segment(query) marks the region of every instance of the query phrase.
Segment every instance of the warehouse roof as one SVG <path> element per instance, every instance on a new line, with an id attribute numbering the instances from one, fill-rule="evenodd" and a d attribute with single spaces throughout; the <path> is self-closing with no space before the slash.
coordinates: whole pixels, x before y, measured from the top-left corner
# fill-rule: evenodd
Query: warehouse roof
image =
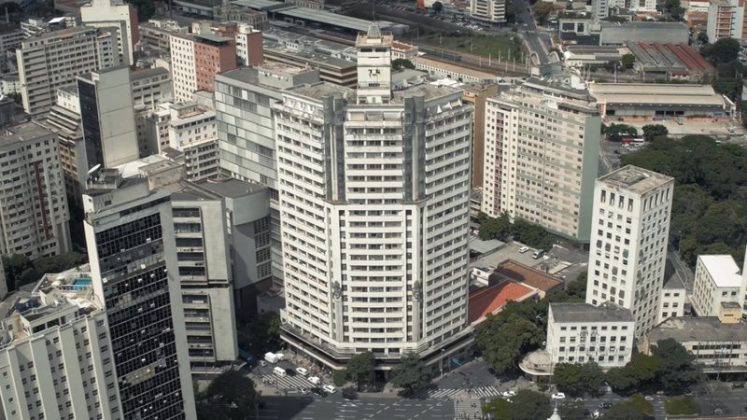
<path id="1" fill-rule="evenodd" d="M 724 104 L 724 100 L 722 96 L 716 93 L 710 85 L 688 84 L 660 84 L 638 83 L 589 83 L 589 92 L 601 103 L 612 104 L 641 104 L 645 105 L 658 104 L 693 105 L 715 105 L 720 106 Z"/>
<path id="2" fill-rule="evenodd" d="M 306 20 L 313 21 L 345 28 L 361 32 L 367 32 L 371 23 L 370 21 L 334 13 L 322 10 L 318 10 L 302 7 L 292 7 L 276 11 L 278 14 Z M 388 21 L 378 20 L 377 24 L 382 31 L 390 30 L 395 24 Z"/>
<path id="3" fill-rule="evenodd" d="M 741 322 L 733 324 L 723 323 L 716 317 L 679 317 L 677 318 L 670 318 L 655 327 L 648 335 L 649 341 L 653 344 L 665 339 L 671 338 L 681 343 L 703 342 L 742 342 L 747 341 L 747 324 Z"/>

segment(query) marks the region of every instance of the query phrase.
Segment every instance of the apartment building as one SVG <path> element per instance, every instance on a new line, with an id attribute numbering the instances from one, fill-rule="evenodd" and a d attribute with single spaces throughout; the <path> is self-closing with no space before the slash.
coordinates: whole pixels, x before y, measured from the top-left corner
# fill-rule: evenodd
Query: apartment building
<path id="1" fill-rule="evenodd" d="M 23 32 L 18 24 L 0 23 L 0 50 L 3 54 L 0 54 L 0 68 L 4 73 L 9 69 L 7 53 L 14 51 L 21 46 L 22 41 L 24 38 Z"/>
<path id="2" fill-rule="evenodd" d="M 469 210 L 472 107 L 462 101 L 462 91 L 424 84 L 398 91 L 391 91 L 391 34 L 382 34 L 374 23 L 366 34 L 358 34 L 358 90 L 353 90 L 325 82 L 286 89 L 274 110 L 285 295 L 281 339 L 337 370 L 354 354 L 370 350 L 383 364 L 396 363 L 407 353 L 414 352 L 432 366 L 450 360 L 467 342 L 467 251 Z"/>
<path id="3" fill-rule="evenodd" d="M 272 286 L 270 242 L 270 214 L 268 189 L 264 186 L 228 178 L 222 178 L 196 183 L 183 183 L 184 189 L 179 193 L 172 195 L 174 214 L 188 208 L 200 210 L 200 222 L 193 218 L 183 220 L 201 224 L 199 235 L 193 232 L 178 233 L 176 241 L 179 261 L 184 260 L 186 265 L 191 264 L 191 258 L 202 261 L 206 269 L 207 283 L 200 277 L 181 278 L 183 294 L 200 293 L 201 288 L 220 288 L 210 292 L 210 302 L 202 298 L 200 304 L 193 302 L 184 309 L 199 309 L 203 315 L 208 303 L 212 312 L 221 311 L 221 315 L 213 314 L 206 319 L 186 318 L 188 338 L 195 331 L 204 331 L 204 322 L 212 322 L 213 342 L 226 341 L 220 344 L 227 353 L 235 336 L 234 330 L 226 331 L 228 317 L 224 312 L 229 309 L 234 310 L 236 319 L 246 322 L 257 313 L 257 296 Z M 200 203 L 205 203 L 213 212 L 220 208 L 220 215 L 207 221 L 214 214 L 203 211 Z M 229 292 L 223 289 L 232 287 L 230 294 L 234 301 L 223 303 Z M 223 268 L 224 258 L 228 258 L 228 268 Z M 220 265 L 214 271 L 211 266 Z M 229 286 L 223 279 L 228 278 Z"/>
<path id="4" fill-rule="evenodd" d="M 105 312 L 92 292 L 91 278 L 86 265 L 62 273 L 45 275 L 36 286 L 28 299 L 17 304 L 0 326 L 0 396 L 3 402 L 2 411 L 4 419 L 124 419 L 114 363 L 116 351 L 112 344 Z"/>
<path id="5" fill-rule="evenodd" d="M 257 66 L 262 64 L 264 60 L 263 53 L 263 41 L 262 32 L 248 25 L 240 25 L 238 29 L 238 33 L 235 34 L 236 46 L 237 62 L 239 66 Z"/>
<path id="6" fill-rule="evenodd" d="M 499 23 L 506 23 L 506 0 L 474 0 L 470 2 L 470 8 L 469 12 L 471 17 L 474 19 L 481 20 L 492 24 Z"/>
<path id="7" fill-rule="evenodd" d="M 137 159 L 139 155 L 135 125 L 129 67 L 123 65 L 89 73 L 78 77 L 77 82 L 80 105 L 81 122 L 83 130 L 88 168 L 100 165 L 109 168 Z"/>
<path id="8" fill-rule="evenodd" d="M 58 142 L 56 135 L 37 122 L 27 122 L 5 128 L 0 139 L 0 175 L 4 182 L 0 186 L 0 255 L 14 254 L 25 255 L 32 259 L 41 257 L 58 255 L 72 250 L 68 223 L 70 218 L 65 192 L 65 184 L 59 163 Z"/>
<path id="9" fill-rule="evenodd" d="M 139 69 L 131 71 L 130 76 L 133 103 L 136 107 L 140 105 L 152 109 L 156 107 L 159 102 L 171 100 L 172 94 L 172 85 L 170 74 L 168 70 L 164 68 L 157 67 L 148 69 Z"/>
<path id="10" fill-rule="evenodd" d="M 690 298 L 693 309 L 698 316 L 706 317 L 718 316 L 724 303 L 728 302 L 735 303 L 740 307 L 744 307 L 745 301 L 745 292 L 747 288 L 747 274 L 742 272 L 731 255 L 698 255 L 693 284 L 693 291 Z"/>
<path id="11" fill-rule="evenodd" d="M 147 22 L 140 23 L 139 29 L 141 40 L 141 48 L 144 52 L 149 53 L 155 56 L 165 56 L 170 54 L 170 38 L 172 34 L 188 34 L 190 29 L 186 26 L 181 26 L 177 21 L 171 20 L 164 20 L 152 19 Z"/>
<path id="12" fill-rule="evenodd" d="M 273 103 L 282 99 L 282 91 L 302 84 L 314 84 L 320 81 L 319 71 L 306 67 L 295 67 L 278 64 L 266 63 L 256 68 L 243 68 L 227 72 L 216 76 L 215 106 L 219 144 L 220 170 L 223 174 L 236 179 L 262 184 L 268 187 L 271 200 L 272 216 L 272 274 L 276 283 L 281 285 L 283 276 L 279 210 L 275 130 L 271 107 Z"/>
<path id="13" fill-rule="evenodd" d="M 183 153 L 182 159 L 185 165 L 187 180 L 194 182 L 217 177 L 219 168 L 218 145 L 218 137 L 216 127 L 216 111 L 196 102 L 190 101 L 170 105 L 170 111 L 169 132 L 168 136 L 170 148 Z"/>
<path id="14" fill-rule="evenodd" d="M 127 419 L 196 419 L 180 284 L 175 279 L 180 272 L 177 262 L 174 226 L 169 192 L 161 190 L 160 186 L 182 176 L 182 167 L 165 162 L 143 167 L 133 167 L 129 170 L 103 169 L 93 174 L 83 199 L 85 216 L 84 225 L 94 293 L 104 307 L 114 353 L 121 356 L 114 358 L 123 417 Z"/>
<path id="15" fill-rule="evenodd" d="M 495 96 L 498 92 L 498 85 L 493 83 L 474 83 L 461 86 L 464 89 L 463 100 L 473 106 L 474 110 L 473 133 L 472 158 L 472 177 L 471 184 L 473 188 L 481 188 L 483 185 L 484 161 L 483 157 L 485 153 L 485 123 L 486 105 L 487 99 Z"/>
<path id="16" fill-rule="evenodd" d="M 725 38 L 733 38 L 740 40 L 747 38 L 747 25 L 745 25 L 745 9 L 744 0 L 711 0 L 708 7 L 706 32 L 708 36 L 708 40 L 712 43 Z"/>
<path id="17" fill-rule="evenodd" d="M 143 157 L 162 153 L 170 147 L 169 142 L 169 125 L 171 112 L 170 110 L 171 102 L 164 102 L 156 105 L 154 109 L 148 108 L 142 105 L 136 106 L 135 110 L 136 128 L 140 152 L 140 156 Z"/>
<path id="18" fill-rule="evenodd" d="M 78 76 L 117 65 L 116 46 L 109 30 L 89 27 L 77 27 L 46 33 L 24 40 L 16 51 L 24 110 L 33 116 L 46 113 L 54 104 L 57 88 L 73 83 Z"/>
<path id="19" fill-rule="evenodd" d="M 634 346 L 635 334 L 635 322 L 629 310 L 617 306 L 611 303 L 595 306 L 585 303 L 551 303 L 548 312 L 548 320 L 546 350 L 551 356 L 553 364 L 562 363 L 578 363 L 595 362 L 604 369 L 623 366 L 630 361 Z"/>
<path id="20" fill-rule="evenodd" d="M 599 178 L 594 189 L 594 206 L 587 285 L 586 302 L 596 306 L 608 302 L 612 302 L 631 311 L 636 322 L 636 334 L 640 336 L 653 328 L 659 317 L 664 276 L 674 182 L 673 178 L 634 166 L 628 165 Z"/>
<path id="21" fill-rule="evenodd" d="M 139 34 L 137 10 L 133 5 L 120 0 L 94 0 L 89 3 L 85 4 L 80 7 L 80 15 L 82 23 L 87 26 L 96 27 L 113 27 L 117 28 L 116 34 L 117 40 L 117 49 L 120 63 L 128 65 L 135 64 L 133 52 L 139 40 Z"/>
<path id="22" fill-rule="evenodd" d="M 747 373 L 747 325 L 742 319 L 742 312 L 738 305 L 731 303 L 725 303 L 718 316 L 670 318 L 658 325 L 641 340 L 640 349 L 643 353 L 651 354 L 651 348 L 661 340 L 673 339 L 685 347 L 688 352 L 694 356 L 694 363 L 699 365 L 703 373 L 710 374 L 742 374 Z"/>
<path id="23" fill-rule="evenodd" d="M 598 23 L 605 20 L 609 16 L 609 12 L 610 4 L 607 0 L 592 0 L 591 5 L 592 19 L 594 23 Z"/>
<path id="24" fill-rule="evenodd" d="M 680 317 L 684 316 L 686 306 L 688 301 L 687 296 L 687 291 L 684 285 L 676 276 L 672 276 L 669 280 L 665 282 L 662 291 L 659 317 L 658 318 L 657 324 L 660 323 L 669 318 Z"/>
<path id="25" fill-rule="evenodd" d="M 536 80 L 530 80 L 497 97 L 488 99 L 486 105 L 482 211 L 493 218 L 506 213 L 513 219 L 522 219 L 538 224 L 555 233 L 582 242 L 589 242 L 592 214 L 592 200 L 595 179 L 598 173 L 601 119 L 595 104 L 586 91 L 575 89 L 567 85 Z"/>
<path id="26" fill-rule="evenodd" d="M 174 98 L 177 102 L 190 100 L 194 91 L 201 90 L 214 91 L 213 82 L 216 75 L 237 68 L 235 41 L 231 39 L 207 34 L 194 35 L 170 34 L 171 66 Z"/>

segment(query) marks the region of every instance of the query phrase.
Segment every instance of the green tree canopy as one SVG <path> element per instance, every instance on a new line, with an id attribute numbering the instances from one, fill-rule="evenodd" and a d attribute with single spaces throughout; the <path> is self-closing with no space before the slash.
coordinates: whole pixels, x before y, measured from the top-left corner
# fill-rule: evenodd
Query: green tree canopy
<path id="1" fill-rule="evenodd" d="M 640 394 L 636 394 L 628 400 L 615 404 L 608 412 L 604 414 L 603 418 L 607 420 L 645 420 L 654 419 L 654 408 L 652 404 L 645 400 L 644 396 Z"/>
<path id="2" fill-rule="evenodd" d="M 511 224 L 507 213 L 503 213 L 499 218 L 491 218 L 487 217 L 484 222 L 480 224 L 479 235 L 480 239 L 485 240 L 497 239 L 503 241 L 505 241 L 509 239 L 511 232 Z"/>
<path id="3" fill-rule="evenodd" d="M 652 347 L 652 354 L 660 360 L 661 365 L 658 380 L 663 390 L 669 393 L 680 393 L 688 391 L 692 385 L 696 384 L 700 377 L 700 373 L 693 363 L 695 357 L 687 351 L 682 345 L 673 339 L 666 339 L 657 342 L 656 346 Z"/>
<path id="4" fill-rule="evenodd" d="M 552 409 L 550 399 L 544 394 L 529 390 L 520 390 L 511 402 L 501 398 L 494 398 L 483 406 L 483 411 L 496 420 L 526 420 L 547 419 L 552 413 Z"/>
<path id="5" fill-rule="evenodd" d="M 415 65 L 410 60 L 402 58 L 398 58 L 392 61 L 392 69 L 396 71 L 398 71 L 404 69 L 415 69 Z"/>
<path id="6" fill-rule="evenodd" d="M 643 134 L 645 141 L 653 141 L 655 138 L 668 135 L 668 131 L 666 127 L 662 125 L 658 124 L 649 124 L 651 125 L 646 125 L 642 127 Z"/>
<path id="7" fill-rule="evenodd" d="M 574 396 L 581 396 L 585 394 L 598 394 L 604 383 L 604 373 L 596 362 L 588 362 L 584 364 L 558 363 L 555 368 L 553 374 L 553 378 L 559 390 Z"/>
<path id="8" fill-rule="evenodd" d="M 702 55 L 714 64 L 731 62 L 737 59 L 741 47 L 738 40 L 731 38 L 722 38 L 712 44 L 704 46 L 701 50 Z"/>
<path id="9" fill-rule="evenodd" d="M 419 390 L 427 388 L 431 383 L 431 375 L 429 370 L 416 354 L 408 354 L 402 361 L 399 367 L 394 369 L 391 382 L 395 386 L 400 387 L 409 393 L 413 393 Z"/>
<path id="10" fill-rule="evenodd" d="M 443 3 L 439 1 L 435 1 L 432 6 L 434 13 L 439 14 L 442 12 L 443 8 Z"/>
<path id="11" fill-rule="evenodd" d="M 372 352 L 365 352 L 354 355 L 348 362 L 346 368 L 347 376 L 355 382 L 357 387 L 357 390 L 360 391 L 362 382 L 371 382 L 373 378 L 375 363 L 375 358 Z"/>
<path id="12" fill-rule="evenodd" d="M 632 54 L 626 54 L 621 57 L 621 63 L 624 69 L 632 69 L 634 65 L 635 61 L 635 56 Z"/>
<path id="13" fill-rule="evenodd" d="M 257 396 L 255 391 L 254 384 L 251 379 L 245 376 L 241 372 L 230 370 L 215 378 L 208 388 L 204 395 L 198 396 L 197 406 L 198 418 L 202 420 L 222 419 L 235 420 L 242 420 L 254 417 Z"/>

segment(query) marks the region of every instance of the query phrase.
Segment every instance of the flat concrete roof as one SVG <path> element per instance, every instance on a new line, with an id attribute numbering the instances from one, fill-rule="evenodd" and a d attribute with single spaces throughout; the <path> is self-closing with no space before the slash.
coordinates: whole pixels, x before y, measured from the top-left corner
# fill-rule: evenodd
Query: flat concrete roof
<path id="1" fill-rule="evenodd" d="M 555 322 L 570 323 L 620 322 L 634 322 L 632 314 L 629 310 L 622 308 L 612 304 L 604 304 L 599 306 L 595 306 L 587 303 L 551 303 L 550 308 Z"/>
<path id="2" fill-rule="evenodd" d="M 411 60 L 415 65 L 419 64 L 442 69 L 446 71 L 463 74 L 481 79 L 490 79 L 497 80 L 498 75 L 473 69 L 452 64 L 445 62 L 432 59 L 425 57 L 416 57 Z"/>
<path id="3" fill-rule="evenodd" d="M 669 318 L 654 328 L 648 335 L 649 341 L 653 344 L 665 339 L 671 338 L 681 343 L 694 342 L 742 342 L 747 341 L 747 325 L 743 322 L 732 324 L 721 323 L 718 317 L 678 317 L 676 318 Z"/>
<path id="4" fill-rule="evenodd" d="M 21 142 L 27 141 L 54 135 L 54 133 L 42 125 L 34 121 L 30 121 L 4 128 L 0 137 L 0 147 Z"/>
<path id="5" fill-rule="evenodd" d="M 639 194 L 644 194 L 665 184 L 674 182 L 674 178 L 652 171 L 631 165 L 628 165 L 599 178 L 597 182 L 602 182 L 610 185 L 615 186 L 627 191 Z"/>
<path id="6" fill-rule="evenodd" d="M 616 104 L 648 105 L 657 104 L 688 105 L 706 105 L 721 106 L 725 104 L 722 96 L 716 93 L 710 85 L 684 84 L 613 83 L 589 83 L 589 90 L 599 103 Z"/>
<path id="7" fill-rule="evenodd" d="M 280 9 L 287 7 L 293 7 L 286 3 L 277 1 L 269 0 L 234 0 L 229 3 L 237 6 L 244 7 L 256 10 L 270 11 Z"/>
<path id="8" fill-rule="evenodd" d="M 333 13 L 328 11 L 318 10 L 302 7 L 291 7 L 276 11 L 278 14 L 322 23 L 342 27 L 360 32 L 367 32 L 372 22 L 371 21 Z M 377 20 L 378 25 L 381 30 L 386 30 L 396 25 L 392 22 L 381 20 Z"/>
<path id="9" fill-rule="evenodd" d="M 722 288 L 740 288 L 742 281 L 742 276 L 738 266 L 731 255 L 699 255 L 698 259 L 712 278 L 717 287 Z"/>

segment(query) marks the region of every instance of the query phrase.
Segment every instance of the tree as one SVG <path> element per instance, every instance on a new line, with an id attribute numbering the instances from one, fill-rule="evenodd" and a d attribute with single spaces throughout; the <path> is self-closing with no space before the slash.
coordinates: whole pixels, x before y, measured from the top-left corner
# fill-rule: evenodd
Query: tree
<path id="1" fill-rule="evenodd" d="M 587 412 L 588 412 L 583 402 L 581 401 L 565 401 L 559 405 L 559 414 L 562 419 L 583 419 L 588 418 Z"/>
<path id="2" fill-rule="evenodd" d="M 636 394 L 628 400 L 615 404 L 603 417 L 604 419 L 615 420 L 646 420 L 653 419 L 654 410 L 653 405 L 649 402 L 640 394 Z"/>
<path id="3" fill-rule="evenodd" d="M 604 374 L 599 366 L 594 361 L 583 364 L 559 363 L 555 368 L 553 372 L 553 378 L 559 390 L 574 396 L 581 396 L 585 394 L 598 394 L 603 385 L 604 379 Z"/>
<path id="4" fill-rule="evenodd" d="M 566 293 L 570 296 L 576 298 L 581 301 L 585 300 L 587 284 L 587 272 L 583 271 L 578 275 L 576 279 L 567 284 Z"/>
<path id="5" fill-rule="evenodd" d="M 137 11 L 138 17 L 139 22 L 145 22 L 149 20 L 153 16 L 155 12 L 155 7 L 152 0 L 128 0 L 129 3 L 136 7 Z"/>
<path id="6" fill-rule="evenodd" d="M 724 38 L 717 40 L 714 44 L 706 45 L 700 50 L 702 55 L 714 64 L 731 62 L 737 60 L 740 49 L 741 48 L 739 43 L 736 39 L 730 38 Z"/>
<path id="7" fill-rule="evenodd" d="M 698 42 L 702 43 L 703 44 L 707 44 L 709 41 L 708 36 L 706 31 L 701 30 L 698 34 L 697 38 Z"/>
<path id="8" fill-rule="evenodd" d="M 281 322 L 280 317 L 277 313 L 268 312 L 258 316 L 254 321 L 249 324 L 250 330 L 248 336 L 252 338 L 252 342 L 248 343 L 249 351 L 261 358 L 263 354 L 269 351 L 275 351 L 280 345 L 280 339 L 279 335 Z"/>
<path id="9" fill-rule="evenodd" d="M 621 57 L 621 63 L 624 69 L 632 69 L 634 65 L 635 61 L 635 56 L 632 54 L 626 54 Z"/>
<path id="10" fill-rule="evenodd" d="M 391 381 L 393 385 L 404 389 L 406 393 L 411 394 L 428 387 L 431 382 L 431 375 L 429 370 L 416 354 L 408 354 L 402 361 L 399 367 L 394 369 Z"/>
<path id="11" fill-rule="evenodd" d="M 661 373 L 657 376 L 663 390 L 669 393 L 682 393 L 688 391 L 692 385 L 697 383 L 700 377 L 700 373 L 693 363 L 694 357 L 679 343 L 672 338 L 658 341 L 651 349 L 653 356 L 659 358 L 661 362 Z"/>
<path id="12" fill-rule="evenodd" d="M 552 409 L 549 397 L 545 394 L 529 390 L 520 390 L 512 400 L 512 420 L 526 420 L 547 419 L 552 413 Z"/>
<path id="13" fill-rule="evenodd" d="M 480 224 L 479 233 L 480 239 L 485 240 L 496 239 L 504 241 L 508 239 L 511 233 L 511 224 L 507 213 L 503 213 L 499 218 L 489 218 Z"/>
<path id="14" fill-rule="evenodd" d="M 197 402 L 198 418 L 207 420 L 221 418 L 219 419 L 242 420 L 254 417 L 257 399 L 253 381 L 236 370 L 229 370 L 216 377 L 205 392 Z"/>
<path id="15" fill-rule="evenodd" d="M 666 127 L 662 125 L 658 124 L 650 124 L 642 127 L 643 134 L 645 141 L 653 141 L 655 138 L 668 135 L 668 131 Z"/>
<path id="16" fill-rule="evenodd" d="M 556 239 L 544 228 L 536 224 L 517 218 L 511 227 L 511 231 L 514 239 L 538 249 L 541 249 L 547 251 L 552 249 Z"/>
<path id="17" fill-rule="evenodd" d="M 347 363 L 346 368 L 347 376 L 356 383 L 356 389 L 360 391 L 362 382 L 370 383 L 373 378 L 373 376 L 375 365 L 375 358 L 372 352 L 365 352 L 354 355 Z"/>
<path id="18" fill-rule="evenodd" d="M 415 69 L 415 65 L 409 60 L 407 59 L 399 58 L 392 61 L 392 66 L 393 70 L 398 71 L 404 69 Z"/>
<path id="19" fill-rule="evenodd" d="M 610 141 L 621 141 L 620 136 L 627 135 L 635 137 L 638 133 L 636 128 L 625 124 L 611 124 L 610 126 L 604 129 L 604 133 Z"/>
<path id="20" fill-rule="evenodd" d="M 502 398 L 494 398 L 483 406 L 483 412 L 488 415 L 495 420 L 512 420 L 512 412 L 513 404 L 507 400 Z"/>
<path id="21" fill-rule="evenodd" d="M 441 13 L 443 9 L 443 5 L 442 2 L 438 1 L 435 1 L 432 6 L 432 8 L 435 14 L 439 14 Z"/>
<path id="22" fill-rule="evenodd" d="M 333 382 L 335 386 L 340 387 L 344 386 L 347 382 L 347 372 L 344 368 L 340 370 L 334 370 L 333 373 Z"/>
<path id="23" fill-rule="evenodd" d="M 539 25 L 546 25 L 549 19 L 550 14 L 554 11 L 554 4 L 547 2 L 541 1 L 534 4 L 533 9 L 533 13 L 536 20 Z"/>

